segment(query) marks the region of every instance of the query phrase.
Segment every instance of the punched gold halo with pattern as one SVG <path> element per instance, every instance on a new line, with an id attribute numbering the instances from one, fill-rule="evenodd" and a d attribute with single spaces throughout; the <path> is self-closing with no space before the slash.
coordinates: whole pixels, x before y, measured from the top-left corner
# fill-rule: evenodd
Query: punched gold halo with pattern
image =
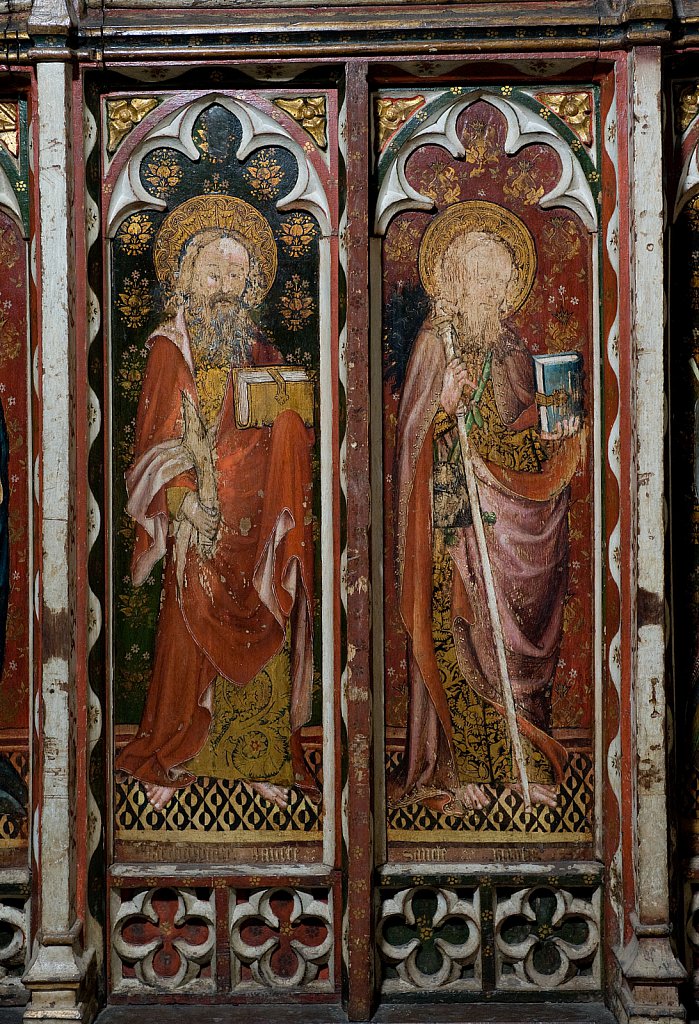
<path id="1" fill-rule="evenodd" d="M 256 281 L 249 300 L 256 306 L 268 293 L 275 279 L 277 268 L 277 247 L 271 227 L 261 213 L 244 200 L 223 194 L 211 193 L 186 200 L 166 217 L 157 234 L 154 246 L 154 262 L 157 275 L 161 282 L 172 283 L 177 277 L 183 252 L 192 238 L 204 231 L 218 228 L 224 233 L 232 233 L 242 239 L 257 263 Z"/>
<path id="2" fill-rule="evenodd" d="M 508 313 L 512 314 L 522 306 L 529 294 L 536 275 L 537 260 L 534 240 L 529 230 L 520 218 L 510 211 L 492 202 L 477 200 L 469 200 L 449 207 L 433 219 L 424 232 L 419 250 L 418 265 L 420 279 L 427 293 L 433 297 L 437 288 L 436 273 L 450 245 L 458 238 L 471 233 L 482 233 L 490 236 L 505 246 L 512 256 L 514 269 L 508 297 Z"/>

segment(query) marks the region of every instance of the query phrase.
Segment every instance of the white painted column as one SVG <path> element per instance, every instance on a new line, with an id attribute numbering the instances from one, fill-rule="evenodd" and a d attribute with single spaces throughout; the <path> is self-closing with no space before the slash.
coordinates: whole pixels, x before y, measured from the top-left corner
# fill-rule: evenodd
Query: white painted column
<path id="1" fill-rule="evenodd" d="M 631 242 L 631 337 L 633 358 L 635 485 L 631 490 L 637 541 L 635 575 L 636 647 L 633 708 L 636 744 L 635 809 L 625 814 L 625 827 L 635 827 L 635 912 L 630 916 L 635 936 L 619 958 L 625 982 L 618 1011 L 635 1022 L 685 1019 L 676 991 L 685 974 L 670 946 L 666 754 L 664 523 L 664 363 L 665 313 L 663 238 L 663 167 L 661 53 L 658 47 L 640 47 L 630 52 L 629 115 Z"/>
<path id="2" fill-rule="evenodd" d="M 38 844 L 39 878 L 33 883 L 40 896 L 39 926 L 25 983 L 33 995 L 24 1019 L 47 1022 L 87 1019 L 93 1007 L 83 992 L 88 961 L 79 948 L 81 924 L 75 917 L 75 865 L 77 853 L 73 812 L 75 787 L 74 693 L 71 666 L 72 638 L 70 508 L 71 486 L 69 456 L 71 440 L 70 406 L 73 329 L 70 298 L 72 267 L 71 67 L 62 63 L 37 64 L 39 136 L 37 169 L 40 193 L 39 230 L 41 251 L 42 457 L 43 461 L 42 502 L 41 608 L 42 638 L 40 730 L 43 734 L 43 762 L 40 766 L 42 801 L 35 840 Z"/>

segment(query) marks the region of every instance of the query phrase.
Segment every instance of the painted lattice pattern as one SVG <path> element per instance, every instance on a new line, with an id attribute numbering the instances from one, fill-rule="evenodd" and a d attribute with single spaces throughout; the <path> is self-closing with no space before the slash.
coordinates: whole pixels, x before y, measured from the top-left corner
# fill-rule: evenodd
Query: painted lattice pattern
<path id="1" fill-rule="evenodd" d="M 388 814 L 389 839 L 409 841 L 418 833 L 432 833 L 439 830 L 468 834 L 478 833 L 484 835 L 506 831 L 520 832 L 527 836 L 554 835 L 562 841 L 568 840 L 583 841 L 591 838 L 589 826 L 593 810 L 593 763 L 589 755 L 582 752 L 570 753 L 563 783 L 560 787 L 556 808 L 551 808 L 542 804 L 534 805 L 530 814 L 526 814 L 521 796 L 512 790 L 501 786 L 493 787 L 495 798 L 485 811 L 474 810 L 464 817 L 436 812 L 416 803 L 391 808 Z M 387 755 L 387 770 L 390 775 L 399 767 L 402 753 L 395 751 Z"/>
<path id="2" fill-rule="evenodd" d="M 163 811 L 156 811 L 146 800 L 143 790 L 137 781 L 122 777 L 116 781 L 115 817 L 117 838 L 130 839 L 183 837 L 200 833 L 227 835 L 233 832 L 244 833 L 263 841 L 265 833 L 283 831 L 297 840 L 315 840 L 320 838 L 321 822 L 321 807 L 296 790 L 292 790 L 288 810 L 283 810 L 264 799 L 243 782 L 204 778 L 198 779 L 185 790 L 179 791 Z"/>
<path id="3" fill-rule="evenodd" d="M 26 842 L 28 833 L 28 819 L 25 813 L 20 813 L 19 808 L 15 806 L 8 806 L 9 796 L 6 792 L 5 797 L 5 806 L 0 814 L 0 841 L 14 845 L 20 845 Z M 29 756 L 26 750 L 15 750 L 3 755 L 10 766 L 10 770 L 15 773 L 16 785 L 28 787 L 29 779 Z"/>

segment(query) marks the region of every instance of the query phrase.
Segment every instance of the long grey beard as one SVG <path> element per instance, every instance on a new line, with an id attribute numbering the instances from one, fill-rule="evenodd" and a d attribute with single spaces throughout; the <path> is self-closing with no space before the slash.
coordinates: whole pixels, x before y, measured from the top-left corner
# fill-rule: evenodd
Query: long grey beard
<path id="1" fill-rule="evenodd" d="M 487 352 L 493 348 L 502 333 L 502 322 L 497 314 L 484 313 L 480 310 L 468 309 L 460 314 L 456 322 L 457 343 L 463 358 L 475 360 L 484 359 Z"/>
<path id="2" fill-rule="evenodd" d="M 190 303 L 185 309 L 184 314 L 195 364 L 204 361 L 220 366 L 227 365 L 238 366 L 250 365 L 252 357 L 253 326 L 246 309 L 240 305 L 229 303 L 196 304 Z"/>

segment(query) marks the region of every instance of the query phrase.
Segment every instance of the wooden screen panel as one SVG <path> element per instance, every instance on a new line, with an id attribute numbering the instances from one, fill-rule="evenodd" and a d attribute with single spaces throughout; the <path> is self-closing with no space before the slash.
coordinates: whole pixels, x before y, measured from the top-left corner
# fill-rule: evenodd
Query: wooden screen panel
<path id="1" fill-rule="evenodd" d="M 381 906 L 377 935 L 385 996 L 427 989 L 455 998 L 480 998 L 484 992 L 598 991 L 601 983 L 601 897 L 596 820 L 604 779 L 598 759 L 601 730 L 601 494 L 598 275 L 600 153 L 596 88 L 577 86 L 560 93 L 535 87 L 453 85 L 443 88 L 383 89 L 374 96 L 378 181 L 375 229 L 381 240 L 383 463 L 383 669 L 385 694 L 386 862 L 380 869 Z M 515 920 L 550 921 L 552 944 L 575 904 L 580 914 L 567 956 L 516 930 Z M 537 951 L 524 963 L 524 947 Z"/>
<path id="2" fill-rule="evenodd" d="M 102 258 L 106 339 L 103 368 L 108 488 L 103 497 L 110 570 L 104 595 L 109 625 L 107 709 L 112 723 L 108 926 L 110 987 L 115 999 L 175 997 L 246 1001 L 261 987 L 336 999 L 340 965 L 336 949 L 340 905 L 336 866 L 339 622 L 338 331 L 338 152 L 336 95 L 328 89 L 220 90 L 210 91 L 200 86 L 135 94 L 113 86 L 97 97 L 100 117 Z M 192 947 L 185 957 L 167 950 L 149 958 L 150 928 L 161 934 L 169 921 Z M 279 948 L 274 955 L 255 954 L 255 936 L 270 926 Z"/>
<path id="3" fill-rule="evenodd" d="M 30 350 L 29 326 L 28 219 L 29 172 L 27 154 L 27 102 L 7 99 L 0 102 L 0 174 L 3 180 L 4 200 L 0 209 L 0 262 L 4 268 L 0 288 L 0 328 L 3 337 L 0 347 L 0 684 L 4 698 L 0 702 L 0 859 L 7 864 L 26 864 L 27 856 L 29 803 L 28 790 L 30 769 L 28 740 L 33 664 L 30 636 L 30 595 L 32 587 L 33 510 L 30 496 L 32 439 L 29 382 Z"/>

